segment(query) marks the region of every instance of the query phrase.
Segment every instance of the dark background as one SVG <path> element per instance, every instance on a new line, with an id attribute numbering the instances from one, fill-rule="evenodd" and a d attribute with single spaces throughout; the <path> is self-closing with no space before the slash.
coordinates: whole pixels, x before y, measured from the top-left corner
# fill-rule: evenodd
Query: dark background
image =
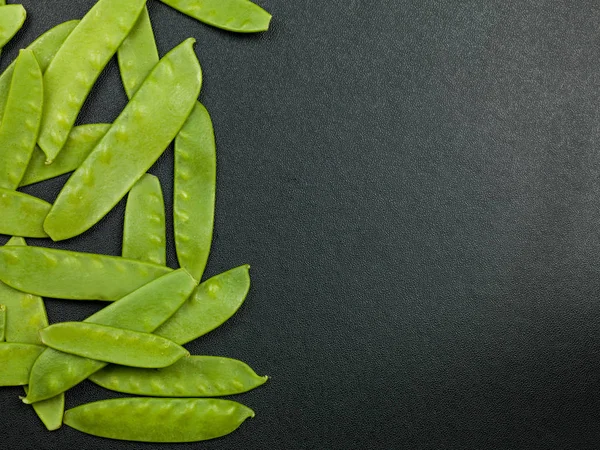
<path id="1" fill-rule="evenodd" d="M 0 448 L 8 449 L 424 449 L 600 449 L 599 337 L 600 249 L 600 6 L 597 1 L 556 1 L 259 0 L 274 16 L 271 31 L 257 36 L 240 36 L 209 28 L 154 0 L 148 1 L 161 55 L 190 35 L 198 38 L 196 49 L 206 76 L 201 98 L 213 115 L 218 143 L 218 195 L 215 236 L 207 277 L 247 262 L 252 265 L 253 287 L 245 305 L 229 323 L 187 347 L 195 353 L 222 355 L 246 360 L 258 373 L 272 376 L 267 386 L 235 398 L 256 410 L 257 416 L 228 437 L 204 443 L 165 445 L 120 442 L 91 437 L 66 427 L 47 433 L 30 408 L 19 402 L 20 387 L 0 391 Z M 22 0 L 29 13 L 26 25 L 2 55 L 2 68 L 43 31 L 63 21 L 83 16 L 95 0 Z M 80 117 L 80 123 L 113 121 L 127 102 L 114 60 L 100 79 Z M 119 255 L 124 202 L 90 231 L 57 247 Z M 51 321 L 80 320 L 100 308 L 96 302 L 47 301 Z M 67 393 L 67 407 L 116 395 L 86 382 Z M 170 212 L 172 187 L 172 148 L 151 171 L 160 176 Z M 25 190 L 52 202 L 67 177 L 63 177 Z M 169 264 L 177 263 L 169 233 Z"/>

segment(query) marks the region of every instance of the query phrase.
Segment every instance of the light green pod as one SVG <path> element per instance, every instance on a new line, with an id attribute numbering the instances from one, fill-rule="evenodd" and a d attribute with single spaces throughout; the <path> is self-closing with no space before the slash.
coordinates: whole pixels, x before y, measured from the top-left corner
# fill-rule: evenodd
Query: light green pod
<path id="1" fill-rule="evenodd" d="M 134 95 L 145 79 L 150 73 L 159 60 L 159 56 L 151 23 L 147 7 L 142 12 L 137 22 L 130 33 L 120 46 L 117 54 L 121 77 L 127 96 L 131 99 Z"/>
<path id="2" fill-rule="evenodd" d="M 233 401 L 216 399 L 169 399 L 147 398 L 124 398 L 108 400 L 85 404 L 66 411 L 64 419 L 65 424 L 87 434 L 114 439 L 144 442 L 168 442 L 172 443 L 201 441 L 221 437 L 234 431 L 247 419 L 255 416 L 254 412 L 246 406 Z"/>
<path id="3" fill-rule="evenodd" d="M 179 264 L 195 278 L 201 280 L 208 258 L 211 246 L 213 232 L 216 182 L 216 150 L 214 132 L 210 115 L 204 106 L 198 102 L 176 139 L 175 144 L 174 199 L 174 235 Z"/>
<path id="4" fill-rule="evenodd" d="M 191 296 L 173 316 L 154 332 L 157 334 L 181 345 L 191 341 L 213 330 L 225 322 L 239 309 L 247 295 L 250 287 L 249 266 L 245 265 L 230 270 L 211 278 L 198 286 Z"/>
<path id="5" fill-rule="evenodd" d="M 251 33 L 264 31 L 268 30 L 272 16 L 266 11 L 257 5 L 248 0 L 161 0 L 162 2 L 187 15 L 209 25 L 229 31 L 244 33 Z"/>
<path id="6" fill-rule="evenodd" d="M 21 4 L 12 4 L 8 5 L 0 6 L 0 48 L 5 46 L 23 26 L 26 18 L 26 10 Z"/>
<path id="7" fill-rule="evenodd" d="M 6 340 L 6 306 L 1 304 L 0 305 L 0 343 L 5 342 Z"/>
<path id="8" fill-rule="evenodd" d="M 246 364 L 238 360 L 220 357 L 206 356 L 189 356 L 181 359 L 172 365 L 162 369 L 152 370 L 110 365 L 92 375 L 89 380 L 103 387 L 114 391 L 136 395 L 163 397 L 213 397 L 240 394 L 251 390 L 264 384 L 269 378 L 259 376 Z"/>
<path id="9" fill-rule="evenodd" d="M 6 4 L 5 1 L 6 0 L 0 0 L 0 6 L 4 6 Z M 1 56 L 2 49 L 0 46 L 0 54 Z"/>
<path id="10" fill-rule="evenodd" d="M 64 413 L 65 399 L 64 393 L 61 394 L 46 400 L 34 403 L 31 405 L 36 413 L 37 415 L 49 431 L 53 431 L 58 429 L 62 426 L 62 422 Z M 24 386 L 24 390 L 27 395 L 28 392 L 28 386 Z"/>
<path id="11" fill-rule="evenodd" d="M 40 67 L 43 73 L 45 71 L 58 50 L 67 37 L 79 22 L 78 20 L 73 20 L 61 24 L 51 29 L 43 34 L 38 38 L 27 48 L 33 51 Z M 15 67 L 15 61 L 0 75 L 0 123 L 3 117 L 10 86 Z"/>
<path id="12" fill-rule="evenodd" d="M 123 257 L 162 265 L 166 265 L 166 232 L 164 203 L 162 191 L 159 179 L 153 175 L 145 174 L 134 186 L 128 196 L 125 213 L 122 250 Z"/>
<path id="13" fill-rule="evenodd" d="M 43 225 L 45 219 L 51 208 L 50 204 L 38 198 L 23 193 L 8 189 L 0 188 L 0 222 L 0 234 L 21 236 L 35 238 L 44 238 L 48 236 L 44 230 Z"/>
<path id="14" fill-rule="evenodd" d="M 39 140 L 40 147 L 46 155 L 49 163 L 53 161 L 62 149 L 75 122 L 82 106 L 103 69 L 116 52 L 135 24 L 147 0 L 99 0 L 84 17 L 65 41 L 50 64 L 44 76 L 45 95 L 44 102 L 44 110 Z"/>
<path id="15" fill-rule="evenodd" d="M 25 186 L 53 178 L 76 170 L 88 156 L 100 140 L 106 133 L 111 126 L 108 124 L 88 124 L 79 126 L 73 128 L 61 152 L 52 164 L 48 165 L 45 163 L 46 159 L 44 154 L 39 147 L 35 148 L 24 176 L 19 186 Z"/>
<path id="16" fill-rule="evenodd" d="M 0 126 L 0 187 L 8 189 L 16 190 L 19 185 L 28 165 L 36 143 L 41 119 L 43 95 L 42 73 L 32 50 L 21 50 L 16 62 L 13 78 L 11 83 L 4 116 Z"/>
<path id="17" fill-rule="evenodd" d="M 152 281 L 172 271 L 168 267 L 118 257 L 66 251 L 37 247 L 6 247 L 0 248 L 0 281 L 18 290 L 45 297 L 78 300 L 96 300 L 113 301 L 121 298 Z"/>
<path id="18" fill-rule="evenodd" d="M 196 285 L 195 280 L 183 269 L 172 272 L 144 286 L 86 319 L 85 323 L 91 323 L 129 329 L 135 331 L 151 333 L 174 313 L 190 295 Z M 27 397 L 23 399 L 24 403 L 31 403 L 47 399 L 61 393 L 83 381 L 92 374 L 106 366 L 106 363 L 65 353 L 51 349 L 46 349 L 42 355 L 38 358 L 31 372 L 29 383 L 30 390 Z"/>
<path id="19" fill-rule="evenodd" d="M 188 39 L 170 52 L 158 63 L 104 137 L 84 162 L 69 179 L 58 196 L 45 222 L 45 230 L 55 241 L 71 238 L 84 232 L 104 217 L 126 194 L 159 157 L 178 133 L 189 115 L 199 93 L 201 84 L 201 69 L 193 49 L 194 39 Z"/>
<path id="20" fill-rule="evenodd" d="M 30 372 L 34 363 L 39 356 L 44 351 L 44 347 L 36 345 L 19 343 L 8 343 L 4 342 L 0 344 L 0 386 L 14 386 L 25 385 L 28 383 Z"/>

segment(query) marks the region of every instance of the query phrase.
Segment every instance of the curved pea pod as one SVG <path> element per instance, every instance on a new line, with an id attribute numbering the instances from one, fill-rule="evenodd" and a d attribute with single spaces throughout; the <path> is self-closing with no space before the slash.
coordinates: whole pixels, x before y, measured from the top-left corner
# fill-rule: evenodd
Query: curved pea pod
<path id="1" fill-rule="evenodd" d="M 169 399 L 147 398 L 124 398 L 96 402 L 82 405 L 67 411 L 64 418 L 65 424 L 82 432 L 101 437 L 131 441 L 172 443 L 201 441 L 221 437 L 233 432 L 248 418 L 252 418 L 255 414 L 251 409 L 239 403 L 227 400 L 215 399 Z"/>
<path id="2" fill-rule="evenodd" d="M 194 39 L 188 39 L 171 51 L 158 63 L 104 137 L 84 162 L 69 179 L 58 196 L 45 222 L 45 229 L 54 240 L 68 239 L 84 232 L 104 217 L 126 194 L 159 157 L 178 133 L 193 108 L 201 87 L 201 69 L 193 49 Z"/>
<path id="3" fill-rule="evenodd" d="M 0 234 L 21 236 L 35 238 L 43 238 L 48 237 L 43 228 L 43 224 L 46 217 L 51 208 L 50 204 L 38 198 L 23 193 L 8 189 L 0 188 Z"/>
<path id="4" fill-rule="evenodd" d="M 90 323 L 65 322 L 52 325 L 40 331 L 42 342 L 49 347 L 66 353 L 110 363 L 143 368 L 160 368 L 167 367 L 183 357 L 190 354 L 187 350 L 167 339 L 148 333 L 144 333 L 118 328 Z"/>
<path id="5" fill-rule="evenodd" d="M 49 30 L 36 39 L 27 49 L 32 50 L 43 73 L 45 71 L 58 50 L 67 37 L 79 22 L 79 20 L 72 20 L 61 24 Z M 9 90 L 15 67 L 15 61 L 0 75 L 0 123 L 3 117 Z"/>
<path id="6" fill-rule="evenodd" d="M 257 5 L 247 0 L 161 0 L 162 2 L 183 13 L 200 21 L 209 25 L 229 31 L 244 33 L 251 33 L 264 31 L 268 30 L 272 16 L 266 11 Z"/>
<path id="7" fill-rule="evenodd" d="M 195 280 L 183 269 L 172 272 L 144 286 L 86 319 L 84 322 L 123 328 L 141 332 L 150 333 L 167 320 L 183 303 L 189 296 L 196 285 Z M 46 349 L 36 362 L 32 370 L 29 385 L 30 390 L 27 397 L 22 400 L 26 403 L 31 403 L 47 399 L 61 393 L 83 381 L 92 374 L 106 366 L 106 363 L 99 361 L 68 354 L 51 349 Z"/>
<path id="8" fill-rule="evenodd" d="M 35 361 L 44 350 L 44 347 L 37 345 L 18 343 L 8 343 L 4 342 L 0 344 L 0 386 L 14 386 L 25 385 L 28 383 L 30 372 Z"/>
<path id="9" fill-rule="evenodd" d="M 52 164 L 49 165 L 45 163 L 46 159 L 44 154 L 38 146 L 34 150 L 28 166 L 19 186 L 26 186 L 43 181 L 74 171 L 81 165 L 110 127 L 110 124 L 88 124 L 74 127 L 61 152 Z"/>
<path id="10" fill-rule="evenodd" d="M 49 431 L 53 431 L 58 429 L 61 427 L 64 414 L 65 400 L 65 396 L 64 393 L 46 400 L 34 403 L 31 405 L 36 413 L 37 415 Z M 28 392 L 28 386 L 24 386 L 24 390 L 27 395 Z"/>
<path id="11" fill-rule="evenodd" d="M 173 316 L 154 332 L 157 334 L 181 345 L 191 341 L 213 330 L 229 319 L 239 308 L 245 299 L 250 288 L 249 265 L 244 265 L 213 277 L 199 285 L 191 296 Z"/>
<path id="12" fill-rule="evenodd" d="M 135 24 L 147 0 L 99 0 L 84 17 L 67 38 L 48 67 L 44 75 L 45 94 L 39 145 L 46 155 L 49 163 L 53 161 L 62 149 L 75 122 L 82 106 L 95 82 L 106 65 L 116 52 Z"/>
<path id="13" fill-rule="evenodd" d="M 22 27 L 26 18 L 26 10 L 21 4 L 12 4 L 8 5 L 0 6 L 0 48 L 6 45 Z"/>
<path id="14" fill-rule="evenodd" d="M 180 266 L 186 269 L 197 280 L 201 280 L 209 255 L 213 233 L 216 183 L 216 150 L 213 126 L 209 113 L 203 105 L 198 102 L 176 139 L 175 144 L 174 197 L 174 231 L 177 254 Z"/>
<path id="15" fill-rule="evenodd" d="M 164 202 L 159 178 L 146 173 L 134 186 L 128 196 L 125 213 L 122 250 L 123 257 L 162 265 L 166 265 L 166 232 Z"/>
<path id="16" fill-rule="evenodd" d="M 40 124 L 43 98 L 42 72 L 32 50 L 22 50 L 17 59 L 6 105 L 5 114 L 0 126 L 0 187 L 8 189 L 16 190 L 19 185 L 28 165 L 36 143 Z"/>
<path id="17" fill-rule="evenodd" d="M 269 378 L 259 376 L 246 364 L 240 361 L 228 358 L 208 356 L 191 356 L 181 359 L 172 365 L 162 369 L 152 370 L 110 365 L 92 375 L 90 380 L 104 388 L 119 392 L 137 395 L 161 397 L 213 397 L 240 394 L 251 390 L 264 384 Z"/>

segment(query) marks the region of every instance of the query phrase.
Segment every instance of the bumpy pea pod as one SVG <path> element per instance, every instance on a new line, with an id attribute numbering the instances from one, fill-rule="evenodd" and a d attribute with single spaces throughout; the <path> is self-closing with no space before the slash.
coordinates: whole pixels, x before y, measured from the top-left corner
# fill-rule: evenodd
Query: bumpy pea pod
<path id="1" fill-rule="evenodd" d="M 75 20 L 63 23 L 51 29 L 43 34 L 32 43 L 27 49 L 32 50 L 43 73 L 45 71 L 58 50 L 67 37 L 79 22 L 78 20 Z M 0 122 L 3 117 L 10 86 L 15 67 L 15 61 L 0 75 Z"/>
<path id="2" fill-rule="evenodd" d="M 259 376 L 246 364 L 240 361 L 228 358 L 208 356 L 192 356 L 181 359 L 171 366 L 156 370 L 141 369 L 129 367 L 110 365 L 91 376 L 90 380 L 103 387 L 114 391 L 137 395 L 161 397 L 213 397 L 240 394 L 251 390 L 265 383 L 269 378 Z"/>
<path id="3" fill-rule="evenodd" d="M 146 398 L 125 398 L 121 399 L 106 400 L 87 404 L 68 410 L 65 414 L 64 423 L 82 432 L 102 437 L 131 441 L 172 443 L 201 441 L 224 436 L 234 431 L 248 418 L 254 417 L 254 412 L 246 406 L 233 401 L 216 399 L 168 399 Z"/>
<path id="4" fill-rule="evenodd" d="M 48 165 L 45 163 L 46 159 L 44 154 L 39 147 L 35 148 L 24 176 L 19 186 L 25 186 L 56 177 L 76 170 L 88 156 L 100 140 L 106 133 L 111 126 L 108 124 L 88 124 L 79 126 L 73 128 L 61 152 L 52 164 Z"/>
<path id="5" fill-rule="evenodd" d="M 8 189 L 0 188 L 0 234 L 21 236 L 35 238 L 43 238 L 48 237 L 43 228 L 43 224 L 46 217 L 51 208 L 50 204 L 40 199 L 23 193 Z"/>
<path id="6" fill-rule="evenodd" d="M 214 132 L 210 115 L 204 106 L 198 102 L 176 139 L 175 146 L 174 204 L 174 231 L 177 254 L 180 266 L 186 269 L 197 280 L 201 279 L 207 262 L 211 246 L 213 232 L 216 182 L 216 150 Z"/>
<path id="7" fill-rule="evenodd" d="M 0 386 L 14 386 L 27 385 L 33 364 L 43 351 L 45 347 L 37 345 L 17 343 L 8 343 L 4 342 L 0 344 Z"/>
<path id="8" fill-rule="evenodd" d="M 229 319 L 239 308 L 245 299 L 250 287 L 249 266 L 245 265 L 228 271 L 211 278 L 198 286 L 190 297 L 173 316 L 154 332 L 181 345 L 189 342 L 213 330 Z"/>
<path id="9" fill-rule="evenodd" d="M 257 5 L 247 0 L 160 0 L 164 3 L 183 13 L 209 25 L 229 31 L 244 33 L 251 33 L 264 31 L 268 30 L 272 16 L 266 11 Z"/>
<path id="10" fill-rule="evenodd" d="M 8 5 L 0 6 L 0 48 L 5 46 L 7 42 L 11 40 L 18 31 L 20 30 L 24 23 L 26 18 L 26 9 L 21 5 L 14 4 Z"/>
<path id="11" fill-rule="evenodd" d="M 171 51 L 158 63 L 104 137 L 84 162 L 75 172 L 64 186 L 45 222 L 45 229 L 54 240 L 63 240 L 83 233 L 100 220 L 119 202 L 159 157 L 178 133 L 192 110 L 201 87 L 201 69 L 193 49 L 194 39 L 188 39 Z"/>
<path id="12" fill-rule="evenodd" d="M 43 98 L 42 72 L 32 50 L 22 50 L 17 59 L 6 105 L 5 114 L 0 126 L 0 187 L 16 190 L 19 185 L 28 165 L 36 143 L 40 124 Z"/>
<path id="13" fill-rule="evenodd" d="M 45 297 L 78 300 L 96 300 L 113 301 L 119 299 L 152 281 L 172 271 L 166 267 L 118 257 L 66 251 L 37 247 L 8 247 L 0 248 L 0 281 L 18 290 Z M 3 201 L 0 190 L 0 206 Z"/>
<path id="14" fill-rule="evenodd" d="M 46 155 L 49 164 L 55 159 L 63 147 L 83 104 L 100 74 L 135 24 L 147 0 L 99 0 L 85 16 L 65 41 L 50 64 L 44 76 L 45 95 L 44 102 L 44 110 L 39 140 L 40 147 Z"/>
<path id="15" fill-rule="evenodd" d="M 159 178 L 146 173 L 134 186 L 130 192 L 127 200 L 124 223 L 122 253 L 123 257 L 162 265 L 166 265 L 166 232 L 164 202 Z"/>
<path id="16" fill-rule="evenodd" d="M 184 270 L 180 269 L 164 276 L 159 279 L 148 284 L 86 319 L 86 323 L 98 324 L 148 333 L 152 332 L 173 314 L 189 296 L 195 287 L 195 280 Z M 27 404 L 47 399 L 61 393 L 83 381 L 92 374 L 106 366 L 106 363 L 99 361 L 68 354 L 52 349 L 46 349 L 42 355 L 37 359 L 32 369 L 29 384 L 30 391 L 23 401 Z"/>

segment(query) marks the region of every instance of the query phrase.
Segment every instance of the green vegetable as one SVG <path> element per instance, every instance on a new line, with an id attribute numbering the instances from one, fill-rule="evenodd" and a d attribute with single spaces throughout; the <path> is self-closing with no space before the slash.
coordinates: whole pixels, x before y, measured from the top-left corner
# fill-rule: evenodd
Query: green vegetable
<path id="1" fill-rule="evenodd" d="M 43 346 L 19 343 L 10 343 L 2 342 L 0 345 L 0 386 L 14 386 L 25 385 L 28 383 L 30 372 L 35 361 L 44 350 Z"/>
<path id="2" fill-rule="evenodd" d="M 0 343 L 5 342 L 6 338 L 6 306 L 2 304 L 0 304 Z"/>
<path id="3" fill-rule="evenodd" d="M 46 217 L 51 208 L 50 204 L 40 199 L 23 193 L 8 189 L 0 188 L 0 230 L 0 234 L 21 236 L 35 238 L 41 238 L 48 237 L 43 228 L 43 224 Z"/>
<path id="4" fill-rule="evenodd" d="M 32 404 L 33 409 L 49 431 L 53 431 L 58 429 L 61 427 L 64 413 L 65 399 L 64 393 L 46 400 L 38 402 Z M 24 386 L 25 393 L 28 394 L 28 387 Z"/>
<path id="5" fill-rule="evenodd" d="M 0 6 L 0 48 L 5 46 L 23 26 L 26 18 L 26 10 L 22 5 L 16 4 Z"/>

